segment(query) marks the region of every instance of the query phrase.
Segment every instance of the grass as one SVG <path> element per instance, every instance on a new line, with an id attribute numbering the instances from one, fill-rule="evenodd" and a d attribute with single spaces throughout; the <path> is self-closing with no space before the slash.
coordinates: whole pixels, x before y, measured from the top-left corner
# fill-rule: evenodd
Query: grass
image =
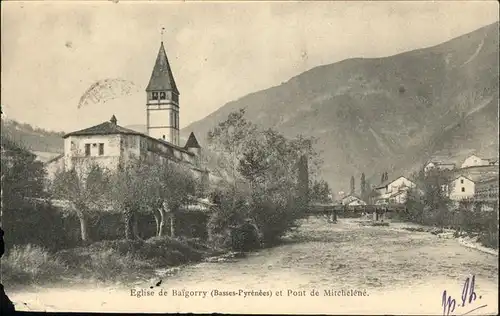
<path id="1" fill-rule="evenodd" d="M 55 281 L 63 277 L 69 277 L 80 276 L 84 278 L 95 279 L 101 281 L 126 281 L 138 276 L 151 275 L 156 268 L 163 268 L 176 266 L 192 262 L 198 262 L 217 253 L 198 241 L 185 239 L 181 240 L 165 237 L 156 237 L 146 240 L 118 240 L 97 242 L 87 246 L 60 251 L 54 254 L 36 246 L 15 246 L 2 261 L 2 273 L 6 283 L 17 284 L 42 283 L 46 281 Z"/>
<path id="2" fill-rule="evenodd" d="M 45 249 L 41 247 L 29 244 L 24 246 L 15 246 L 9 251 L 7 255 L 2 258 L 2 281 L 9 284 L 27 284 L 36 283 L 53 280 L 59 275 L 64 274 L 69 268 L 59 259 Z"/>

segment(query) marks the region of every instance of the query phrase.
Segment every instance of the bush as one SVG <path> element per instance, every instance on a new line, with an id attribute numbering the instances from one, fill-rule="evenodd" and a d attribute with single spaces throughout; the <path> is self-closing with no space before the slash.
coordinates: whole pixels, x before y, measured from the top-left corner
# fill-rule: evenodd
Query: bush
<path id="1" fill-rule="evenodd" d="M 225 194 L 220 193 L 217 197 L 218 206 L 213 207 L 213 211 L 209 218 L 207 223 L 208 239 L 211 244 L 217 248 L 228 249 L 232 248 L 231 233 L 232 228 L 243 224 L 249 213 L 248 206 L 243 197 L 239 193 L 235 196 L 230 192 L 225 192 Z"/>
<path id="2" fill-rule="evenodd" d="M 288 232 L 297 226 L 297 220 L 300 219 L 303 211 L 300 207 L 298 203 L 294 203 L 290 201 L 284 206 L 281 205 L 268 200 L 254 202 L 252 216 L 262 236 L 262 240 L 265 245 L 273 245 L 283 236 Z"/>
<path id="3" fill-rule="evenodd" d="M 77 246 L 79 242 L 79 237 L 78 233 L 71 235 L 71 231 L 78 231 L 79 227 L 78 220 L 70 223 L 57 208 L 43 202 L 36 202 L 25 200 L 19 200 L 16 204 L 11 204 L 4 209 L 2 221 L 5 232 L 5 242 L 7 246 L 22 245 L 37 245 L 49 251 L 53 251 L 65 248 L 69 248 Z"/>
<path id="4" fill-rule="evenodd" d="M 27 284 L 31 283 L 35 283 L 47 280 L 55 279 L 67 270 L 67 266 L 56 257 L 48 252 L 47 250 L 39 246 L 29 244 L 22 246 L 14 246 L 7 255 L 2 258 L 2 273 L 3 281 L 7 283 Z"/>
<path id="5" fill-rule="evenodd" d="M 256 249 L 260 247 L 260 240 L 258 230 L 255 226 L 248 222 L 241 225 L 233 228 L 230 233 L 231 239 L 231 248 L 233 251 L 246 252 Z"/>
<path id="6" fill-rule="evenodd" d="M 389 226 L 389 223 L 387 222 L 374 222 L 369 225 L 371 226 Z"/>

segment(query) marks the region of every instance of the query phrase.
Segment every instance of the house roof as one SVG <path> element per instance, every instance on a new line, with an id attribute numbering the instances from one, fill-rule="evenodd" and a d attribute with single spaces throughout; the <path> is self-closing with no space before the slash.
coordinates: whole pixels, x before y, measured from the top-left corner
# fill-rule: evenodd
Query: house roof
<path id="1" fill-rule="evenodd" d="M 465 178 L 475 183 L 488 181 L 496 179 L 498 179 L 498 174 L 494 175 L 487 173 L 484 173 L 480 174 L 474 174 L 468 175 L 466 176 L 462 174 L 457 176 L 450 181 L 451 182 L 452 182 L 461 177 Z"/>
<path id="2" fill-rule="evenodd" d="M 193 132 L 191 132 L 185 146 L 185 148 L 201 148 L 201 147 L 198 142 Z"/>
<path id="3" fill-rule="evenodd" d="M 387 186 L 393 182 L 401 178 L 405 178 L 407 180 L 411 182 L 414 182 L 412 181 L 407 178 L 403 176 L 400 176 L 396 178 L 393 178 L 384 182 L 378 186 L 376 187 L 375 188 L 375 189 L 379 189 L 383 188 Z"/>
<path id="4" fill-rule="evenodd" d="M 163 43 L 162 41 L 156 60 L 149 83 L 145 91 L 159 91 L 163 90 L 172 91 L 179 94 L 170 65 L 168 60 Z"/>
<path id="5" fill-rule="evenodd" d="M 126 128 L 120 126 L 116 124 L 117 122 L 116 117 L 113 115 L 110 121 L 104 122 L 100 124 L 84 129 L 66 134 L 62 138 L 66 138 L 70 136 L 80 136 L 103 135 L 111 135 L 115 134 L 128 135 L 136 135 L 144 137 L 155 141 L 190 155 L 194 155 L 193 153 L 189 152 L 186 148 L 180 147 L 163 140 L 154 138 L 148 135 Z"/>
<path id="6" fill-rule="evenodd" d="M 340 201 L 351 200 L 362 200 L 359 197 L 354 194 L 350 194 L 346 196 L 341 199 L 340 200 Z"/>

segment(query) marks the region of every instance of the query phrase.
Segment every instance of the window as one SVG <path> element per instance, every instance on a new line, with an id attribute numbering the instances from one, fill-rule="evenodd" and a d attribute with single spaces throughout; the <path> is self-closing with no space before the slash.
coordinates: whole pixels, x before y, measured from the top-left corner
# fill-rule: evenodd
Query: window
<path id="1" fill-rule="evenodd" d="M 153 100 L 157 100 L 158 98 L 158 92 L 153 92 L 152 94 L 152 98 Z"/>
<path id="2" fill-rule="evenodd" d="M 460 182 L 462 184 L 465 182 L 463 181 L 465 180 L 461 179 Z"/>
<path id="3" fill-rule="evenodd" d="M 162 135 L 162 139 L 165 140 L 165 135 Z"/>
<path id="4" fill-rule="evenodd" d="M 90 156 L 91 153 L 90 148 L 91 150 L 90 145 L 91 144 L 85 144 L 85 156 Z"/>
<path id="5" fill-rule="evenodd" d="M 99 145 L 99 155 L 104 155 L 104 145 L 105 144 L 101 143 Z"/>
<path id="6" fill-rule="evenodd" d="M 465 192 L 465 188 L 463 186 L 461 189 L 461 192 Z"/>
<path id="7" fill-rule="evenodd" d="M 166 95 L 165 92 L 160 92 L 160 100 L 165 100 L 166 99 Z"/>

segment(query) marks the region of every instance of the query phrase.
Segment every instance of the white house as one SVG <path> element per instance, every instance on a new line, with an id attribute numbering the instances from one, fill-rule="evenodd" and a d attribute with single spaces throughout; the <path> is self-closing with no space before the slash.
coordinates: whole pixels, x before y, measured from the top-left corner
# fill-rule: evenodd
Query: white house
<path id="1" fill-rule="evenodd" d="M 376 204 L 399 203 L 397 204 L 405 203 L 408 197 L 408 191 L 416 187 L 415 183 L 403 176 L 401 176 L 393 180 L 389 180 L 383 183 L 375 188 L 379 195 Z"/>
<path id="2" fill-rule="evenodd" d="M 424 172 L 426 173 L 430 171 L 431 170 L 437 169 L 438 170 L 454 170 L 456 166 L 455 165 L 454 163 L 449 163 L 438 161 L 433 161 L 428 161 L 424 166 Z"/>
<path id="3" fill-rule="evenodd" d="M 341 203 L 344 205 L 352 205 L 350 206 L 359 205 L 366 205 L 366 202 L 365 202 L 358 197 L 352 194 L 345 197 L 341 200 Z"/>
<path id="4" fill-rule="evenodd" d="M 461 166 L 461 168 L 473 167 L 476 166 L 486 166 L 490 165 L 490 161 L 488 159 L 484 159 L 479 157 L 478 156 L 473 154 L 474 155 L 471 155 L 465 159 Z"/>
<path id="5" fill-rule="evenodd" d="M 97 163 L 101 166 L 113 170 L 125 164 L 134 158 L 141 158 L 154 162 L 173 161 L 193 172 L 195 176 L 210 179 L 207 169 L 201 165 L 201 147 L 192 132 L 184 146 L 179 146 L 179 94 L 162 41 L 149 83 L 146 89 L 146 99 L 145 112 L 147 119 L 147 134 L 142 133 L 119 126 L 114 114 L 111 119 L 100 124 L 64 135 L 64 154 L 48 161 L 46 167 L 49 179 L 59 170 L 63 169 L 68 170 L 89 161 Z"/>
<path id="6" fill-rule="evenodd" d="M 455 178 L 449 182 L 445 189 L 448 194 L 449 198 L 453 200 L 458 201 L 465 199 L 468 199 L 473 197 L 475 193 L 475 182 L 471 179 L 463 175 L 459 175 L 459 176 Z"/>

